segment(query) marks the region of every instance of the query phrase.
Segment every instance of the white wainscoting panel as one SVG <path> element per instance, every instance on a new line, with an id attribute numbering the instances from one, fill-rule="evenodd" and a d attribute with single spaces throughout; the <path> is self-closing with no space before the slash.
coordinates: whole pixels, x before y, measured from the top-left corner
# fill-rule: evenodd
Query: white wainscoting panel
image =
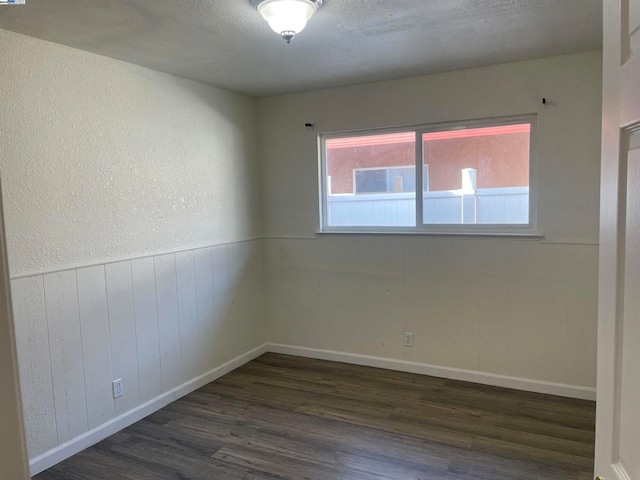
<path id="1" fill-rule="evenodd" d="M 82 339 L 79 316 L 76 271 L 67 271 L 44 275 L 44 281 L 47 317 L 49 330 L 55 409 L 59 442 L 63 443 L 85 432 L 88 428 L 88 422 Z"/>
<path id="2" fill-rule="evenodd" d="M 138 258 L 16 278 L 12 283 L 29 451 L 33 475 L 163 406 L 260 353 L 256 347 L 264 344 L 262 240 L 251 241 Z M 124 395 L 113 400 L 112 381 L 123 379 Z"/>
<path id="3" fill-rule="evenodd" d="M 223 337 L 227 334 L 225 327 L 228 323 L 227 319 L 231 317 L 229 310 L 230 303 L 232 302 L 231 288 L 228 275 L 228 265 L 227 245 L 213 247 L 211 251 L 211 257 L 213 277 L 214 307 L 214 313 L 217 320 L 216 333 L 218 336 Z M 227 354 L 226 350 L 219 352 L 214 352 L 217 362 L 219 356 L 225 357 Z"/>
<path id="4" fill-rule="evenodd" d="M 180 385 L 181 374 L 180 370 L 181 360 L 180 337 L 176 265 L 175 255 L 169 254 L 154 257 L 156 279 L 157 301 L 162 378 L 161 379 L 163 393 Z"/>
<path id="5" fill-rule="evenodd" d="M 162 392 L 162 383 L 160 350 L 155 278 L 155 267 L 153 258 L 143 258 L 132 261 L 132 272 L 134 299 L 134 313 L 136 329 L 138 361 L 140 396 L 140 402 L 143 403 L 156 397 Z"/>
<path id="6" fill-rule="evenodd" d="M 106 265 L 106 276 L 111 337 L 113 380 L 122 378 L 124 395 L 115 400 L 116 414 L 119 415 L 130 410 L 140 403 L 138 358 L 137 353 L 137 339 L 134 312 L 134 306 L 131 262 L 126 261 Z"/>
<path id="7" fill-rule="evenodd" d="M 111 419 L 115 416 L 115 406 L 112 396 L 111 383 L 113 379 L 112 372 L 110 332 L 106 288 L 105 270 L 103 266 L 97 266 L 77 270 L 77 284 L 80 319 L 84 357 L 84 368 L 87 402 L 87 406 L 89 429 L 94 428 Z"/>
<path id="8" fill-rule="evenodd" d="M 200 369 L 207 370 L 213 368 L 214 362 L 214 338 L 215 326 L 213 287 L 213 278 L 211 256 L 211 248 L 195 250 L 194 254 L 196 289 L 197 321 L 199 337 L 199 341 L 198 346 L 201 352 L 200 359 L 201 364 Z"/>
<path id="9" fill-rule="evenodd" d="M 195 272 L 195 264 L 193 251 L 176 253 L 179 316 L 180 328 L 181 358 L 181 380 L 184 381 L 194 377 L 197 373 L 200 365 L 198 343 L 199 343 L 197 323 L 197 306 Z"/>

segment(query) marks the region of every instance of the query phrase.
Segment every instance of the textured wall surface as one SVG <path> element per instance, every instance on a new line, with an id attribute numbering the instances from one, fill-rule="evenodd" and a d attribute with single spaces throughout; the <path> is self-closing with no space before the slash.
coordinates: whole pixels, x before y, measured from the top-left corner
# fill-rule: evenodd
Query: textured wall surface
<path id="1" fill-rule="evenodd" d="M 247 240 L 261 235 L 259 164 L 256 154 L 256 103 L 252 99 L 117 61 L 0 30 L 0 104 L 0 173 L 2 177 L 20 372 L 30 459 L 47 458 L 52 450 L 204 374 L 264 342 L 262 240 Z M 111 382 L 123 378 L 125 396 L 113 400 Z"/>
<path id="2" fill-rule="evenodd" d="M 601 54 L 589 53 L 382 83 L 271 98 L 260 100 L 263 183 L 268 266 L 270 337 L 272 342 L 390 358 L 585 387 L 595 386 L 600 130 L 601 106 Z M 538 113 L 537 162 L 539 228 L 545 240 L 414 237 L 376 237 L 341 235 L 313 236 L 318 228 L 317 134 L 321 133 L 523 114 Z M 415 348 L 403 347 L 404 331 L 415 332 Z M 315 131 L 304 129 L 304 122 L 315 122 Z M 550 106 L 542 106 L 542 96 L 551 100 Z"/>
<path id="3" fill-rule="evenodd" d="M 125 63 L 1 30 L 0 73 L 2 112 L 0 119 L 0 173 L 3 179 L 11 275 L 104 260 L 247 239 L 260 235 L 259 182 L 255 145 L 256 133 L 255 100 Z"/>

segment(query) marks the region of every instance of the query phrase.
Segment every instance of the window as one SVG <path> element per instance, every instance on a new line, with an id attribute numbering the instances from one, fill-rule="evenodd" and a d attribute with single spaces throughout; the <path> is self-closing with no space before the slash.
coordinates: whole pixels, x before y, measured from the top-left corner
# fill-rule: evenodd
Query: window
<path id="1" fill-rule="evenodd" d="M 372 232 L 415 231 L 446 233 L 535 233 L 535 191 L 532 184 L 532 158 L 535 117 L 523 117 L 433 125 L 390 131 L 321 135 L 322 221 L 322 231 L 368 231 Z"/>

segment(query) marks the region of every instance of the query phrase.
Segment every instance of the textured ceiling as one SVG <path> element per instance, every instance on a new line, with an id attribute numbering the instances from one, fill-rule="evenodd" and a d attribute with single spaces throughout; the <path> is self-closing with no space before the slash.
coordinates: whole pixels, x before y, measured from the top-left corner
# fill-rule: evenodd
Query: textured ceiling
<path id="1" fill-rule="evenodd" d="M 273 33 L 247 0 L 27 0 L 26 6 L 0 6 L 0 27 L 251 95 L 260 96 L 405 77 L 597 49 L 601 48 L 602 0 L 327 0 L 302 33 L 289 45 Z"/>

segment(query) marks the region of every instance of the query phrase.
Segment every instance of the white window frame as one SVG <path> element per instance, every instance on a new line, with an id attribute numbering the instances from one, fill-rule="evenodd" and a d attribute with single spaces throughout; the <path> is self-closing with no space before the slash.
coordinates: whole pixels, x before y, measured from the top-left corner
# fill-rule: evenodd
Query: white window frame
<path id="1" fill-rule="evenodd" d="M 537 113 L 515 116 L 501 117 L 399 127 L 325 133 L 318 135 L 319 161 L 320 225 L 319 233 L 408 234 L 458 235 L 542 237 L 542 233 L 538 230 L 538 193 L 537 126 Z M 529 224 L 424 224 L 422 195 L 418 193 L 423 191 L 423 145 L 422 138 L 424 134 L 443 131 L 515 125 L 530 123 L 529 182 Z M 326 140 L 351 137 L 366 136 L 415 132 L 416 188 L 416 225 L 408 227 L 368 226 L 329 226 L 326 212 L 328 212 L 326 149 Z M 385 167 L 374 167 L 380 169 Z"/>

